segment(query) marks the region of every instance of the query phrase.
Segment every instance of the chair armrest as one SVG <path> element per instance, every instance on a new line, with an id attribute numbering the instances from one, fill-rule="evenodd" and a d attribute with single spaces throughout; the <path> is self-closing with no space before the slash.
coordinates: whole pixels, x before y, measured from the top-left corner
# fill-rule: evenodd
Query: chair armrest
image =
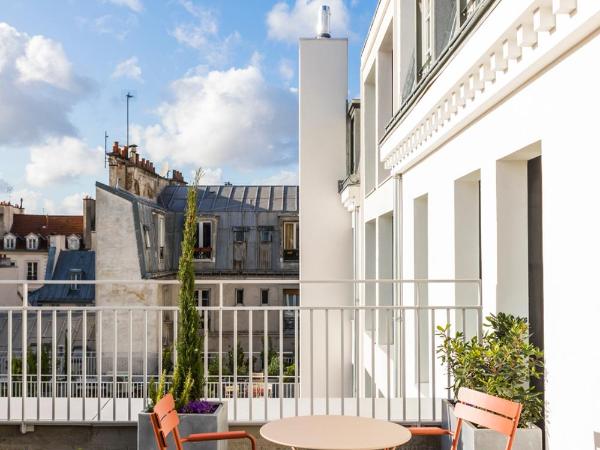
<path id="1" fill-rule="evenodd" d="M 251 443 L 252 450 L 256 450 L 256 441 L 254 437 L 248 433 L 244 431 L 229 431 L 227 432 L 216 432 L 206 433 L 192 434 L 181 438 L 181 442 L 196 442 L 218 440 L 245 439 L 249 439 Z"/>
<path id="2" fill-rule="evenodd" d="M 412 435 L 431 435 L 435 436 L 448 435 L 453 435 L 452 431 L 450 430 L 438 427 L 408 427 L 408 429 Z"/>

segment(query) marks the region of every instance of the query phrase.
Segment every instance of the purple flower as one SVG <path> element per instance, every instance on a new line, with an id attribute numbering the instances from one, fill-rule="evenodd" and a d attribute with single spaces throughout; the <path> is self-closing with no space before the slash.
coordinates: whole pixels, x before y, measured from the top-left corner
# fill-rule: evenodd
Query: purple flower
<path id="1" fill-rule="evenodd" d="M 205 400 L 193 400 L 181 408 L 180 413 L 187 414 L 212 414 L 218 409 L 219 403 L 210 402 Z"/>

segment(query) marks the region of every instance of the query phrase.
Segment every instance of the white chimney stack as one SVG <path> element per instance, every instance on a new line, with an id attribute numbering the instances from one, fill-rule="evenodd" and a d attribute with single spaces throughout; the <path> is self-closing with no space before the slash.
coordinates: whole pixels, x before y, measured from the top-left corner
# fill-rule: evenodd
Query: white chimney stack
<path id="1" fill-rule="evenodd" d="M 330 29 L 330 17 L 331 15 L 329 6 L 323 4 L 319 10 L 317 29 L 317 38 L 331 38 Z"/>

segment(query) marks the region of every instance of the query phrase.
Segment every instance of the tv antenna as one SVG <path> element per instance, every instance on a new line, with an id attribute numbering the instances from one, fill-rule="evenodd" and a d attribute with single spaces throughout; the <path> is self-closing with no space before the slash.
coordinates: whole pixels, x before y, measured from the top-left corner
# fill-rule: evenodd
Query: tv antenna
<path id="1" fill-rule="evenodd" d="M 108 159 L 107 146 L 108 138 L 109 136 L 106 130 L 105 129 L 104 138 L 104 156 L 105 154 L 104 163 L 104 168 L 106 168 L 107 160 Z"/>
<path id="2" fill-rule="evenodd" d="M 127 109 L 126 116 L 127 123 L 126 126 L 126 144 L 129 149 L 129 109 L 130 99 L 136 98 L 134 97 L 136 96 L 129 91 L 127 91 L 126 96 L 126 111 Z"/>

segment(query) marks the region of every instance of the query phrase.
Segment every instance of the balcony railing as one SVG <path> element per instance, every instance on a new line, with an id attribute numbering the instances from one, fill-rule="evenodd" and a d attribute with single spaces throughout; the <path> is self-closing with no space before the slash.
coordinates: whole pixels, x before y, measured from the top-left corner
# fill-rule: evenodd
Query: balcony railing
<path id="1" fill-rule="evenodd" d="M 375 417 L 407 423 L 433 423 L 441 420 L 441 400 L 449 396 L 450 377 L 437 358 L 436 349 L 442 338 L 436 331 L 438 325 L 452 324 L 452 331 L 463 331 L 466 339 L 481 335 L 482 317 L 480 280 L 401 280 L 305 281 L 279 280 L 196 280 L 198 286 L 218 286 L 218 306 L 199 307 L 203 340 L 204 397 L 227 403 L 231 423 L 262 423 L 280 417 L 311 414 L 337 414 Z M 147 407 L 149 383 L 165 372 L 168 376 L 178 356 L 172 338 L 177 335 L 178 307 L 152 306 L 33 307 L 25 305 L 0 308 L 0 423 L 87 423 L 136 422 L 138 413 Z M 226 285 L 288 285 L 292 282 L 300 285 L 300 306 L 226 306 L 222 300 Z M 176 286 L 177 280 L 138 281 L 81 281 L 82 284 L 127 285 L 129 291 L 155 284 Z M 1 282 L 15 284 L 27 292 L 27 282 Z M 205 315 L 211 314 L 213 329 L 209 332 Z"/>

